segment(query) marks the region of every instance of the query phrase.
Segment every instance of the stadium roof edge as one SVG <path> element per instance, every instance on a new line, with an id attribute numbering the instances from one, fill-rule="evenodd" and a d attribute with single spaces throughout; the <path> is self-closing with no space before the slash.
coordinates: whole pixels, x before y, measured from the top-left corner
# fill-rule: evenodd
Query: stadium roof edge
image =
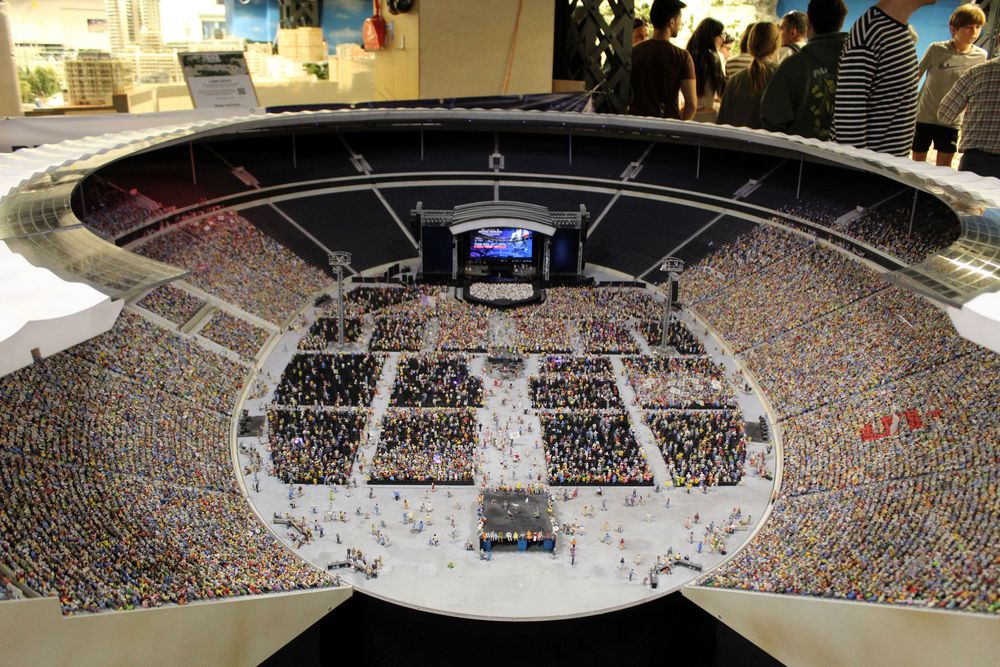
<path id="1" fill-rule="evenodd" d="M 834 143 L 745 128 L 647 118 L 561 111 L 407 108 L 284 112 L 200 117 L 181 123 L 157 125 L 158 117 L 142 117 L 139 127 L 122 131 L 116 114 L 85 124 L 88 131 L 110 130 L 104 134 L 76 135 L 68 122 L 62 121 L 53 136 L 63 136 L 63 141 L 0 155 L 0 212 L 13 194 L 38 190 L 66 177 L 79 181 L 94 170 L 124 156 L 184 142 L 254 130 L 289 128 L 305 125 L 368 128 L 381 125 L 388 127 L 419 127 L 481 130 L 508 127 L 510 131 L 582 132 L 663 141 L 683 141 L 780 152 L 878 174 L 943 199 L 957 212 L 962 222 L 962 236 L 953 246 L 905 271 L 898 284 L 922 284 L 922 294 L 941 292 L 941 303 L 965 303 L 981 295 L 1000 291 L 1000 180 Z M 163 283 L 171 267 L 143 259 L 149 274 L 146 285 Z M 977 315 L 993 322 L 1000 333 L 1000 306 L 988 299 L 989 306 L 978 307 Z M 40 119 L 10 119 L 0 122 L 0 134 L 8 137 L 26 122 L 52 120 Z M 130 290 L 93 283 L 97 289 L 113 297 L 135 292 L 144 281 L 140 276 Z M 60 225 L 54 220 L 50 230 L 37 229 L 38 233 L 66 233 L 65 214 Z M 36 245 L 32 263 L 48 266 L 43 247 Z M 9 239 L 10 231 L 0 218 L 0 238 Z M 90 235 L 83 228 L 72 231 Z"/>

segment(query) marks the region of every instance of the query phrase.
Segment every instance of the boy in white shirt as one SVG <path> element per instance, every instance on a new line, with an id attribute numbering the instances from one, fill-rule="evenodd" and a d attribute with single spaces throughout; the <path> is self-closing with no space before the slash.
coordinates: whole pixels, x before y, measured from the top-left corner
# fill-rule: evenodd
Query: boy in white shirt
<path id="1" fill-rule="evenodd" d="M 986 61 L 987 52 L 974 44 L 980 33 L 985 22 L 985 13 L 975 4 L 965 4 L 956 8 L 949 19 L 952 40 L 931 43 L 918 67 L 918 77 L 926 73 L 926 78 L 919 95 L 916 127 L 912 147 L 912 160 L 921 162 L 925 161 L 932 142 L 937 151 L 936 166 L 950 166 L 957 148 L 958 129 L 962 121 L 958 118 L 954 125 L 943 125 L 938 119 L 938 110 L 943 99 L 960 77 L 972 67 Z"/>

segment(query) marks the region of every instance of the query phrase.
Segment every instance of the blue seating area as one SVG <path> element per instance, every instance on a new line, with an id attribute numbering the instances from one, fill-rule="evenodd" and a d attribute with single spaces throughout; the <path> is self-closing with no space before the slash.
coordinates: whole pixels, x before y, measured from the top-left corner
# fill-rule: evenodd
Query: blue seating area
<path id="1" fill-rule="evenodd" d="M 410 232 L 410 212 L 420 201 L 427 209 L 449 209 L 462 204 L 499 198 L 538 204 L 553 210 L 575 210 L 585 204 L 593 225 L 612 198 L 610 193 L 592 192 L 564 182 L 548 188 L 514 174 L 537 173 L 553 177 L 586 177 L 619 181 L 630 163 L 642 159 L 642 167 L 631 181 L 638 187 L 654 185 L 730 198 L 750 181 L 759 180 L 761 185 L 742 201 L 792 214 L 826 225 L 854 207 L 885 202 L 875 211 L 907 204 L 905 187 L 889 179 L 836 166 L 706 146 L 660 143 L 651 148 L 644 138 L 478 131 L 322 131 L 302 128 L 293 135 L 288 129 L 193 145 L 197 183 L 191 183 L 191 158 L 186 145 L 159 150 L 155 161 L 139 155 L 103 168 L 101 178 L 126 192 L 133 187 L 156 202 L 169 201 L 180 206 L 223 196 L 255 191 L 231 173 L 234 167 L 243 167 L 261 187 L 364 176 L 350 158 L 352 153 L 362 156 L 374 175 L 420 172 L 476 172 L 487 179 L 483 185 L 411 185 L 388 181 L 378 184 L 381 195 Z M 356 191 L 305 197 L 278 202 L 281 212 L 264 205 L 245 209 L 246 219 L 311 265 L 326 269 L 326 251 L 285 219 L 284 212 L 329 248 L 350 250 L 357 271 L 417 256 L 417 250 L 373 192 Z M 716 214 L 693 207 L 654 202 L 623 193 L 585 244 L 585 261 L 638 277 L 683 243 L 677 254 L 691 264 L 751 228 L 753 224 L 728 216 L 700 235 L 690 238 Z M 881 228 L 904 220 L 895 211 L 888 222 L 869 219 L 836 231 L 872 244 L 910 263 L 951 242 L 958 233 L 957 219 L 937 200 L 921 207 L 922 214 L 915 227 L 922 238 L 915 253 L 905 252 L 909 237 L 905 226 L 885 234 Z M 506 183 L 495 192 L 488 156 L 497 149 L 504 158 L 504 167 L 498 174 Z M 798 199 L 800 165 L 803 179 Z M 653 271 L 652 280 L 664 278 Z"/>
<path id="2" fill-rule="evenodd" d="M 280 202 L 277 206 L 331 250 L 345 250 L 352 253 L 352 268 L 360 271 L 391 262 L 417 256 L 417 250 L 371 191 L 353 191 L 349 192 L 296 199 Z"/>
<path id="3" fill-rule="evenodd" d="M 327 254 L 316 244 L 292 224 L 270 205 L 265 205 L 241 210 L 240 215 L 260 231 L 269 236 L 296 255 L 305 262 L 325 271 L 329 270 Z"/>
<path id="4" fill-rule="evenodd" d="M 147 155 L 139 155 L 126 158 L 101 169 L 100 176 L 126 190 L 135 189 L 164 206 L 170 205 L 180 208 L 196 203 L 252 189 L 234 176 L 230 167 L 206 145 L 194 143 L 195 183 L 192 179 L 191 156 L 188 145 L 175 146 L 158 150 L 154 160 Z"/>
<path id="5" fill-rule="evenodd" d="M 362 155 L 375 173 L 386 173 L 424 171 L 487 171 L 489 156 L 493 151 L 493 134 L 489 132 L 450 132 L 428 131 L 423 133 L 423 152 L 421 156 L 421 136 L 419 132 L 402 131 L 398 132 L 362 133 L 345 133 L 344 138 L 355 152 Z"/>
<path id="6" fill-rule="evenodd" d="M 750 180 L 761 178 L 781 162 L 780 158 L 759 154 L 742 153 L 707 147 L 701 148 L 700 155 L 697 146 L 657 144 L 643 162 L 643 167 L 635 179 L 637 182 L 707 193 L 724 197 L 730 197 Z"/>
<path id="7" fill-rule="evenodd" d="M 756 228 L 758 224 L 730 216 L 726 216 L 672 254 L 685 262 L 685 266 L 692 266 L 713 253 L 739 240 L 741 236 Z M 657 284 L 666 282 L 670 277 L 657 267 L 646 276 L 645 280 Z"/>
<path id="8" fill-rule="evenodd" d="M 568 136 L 552 135 L 502 135 L 499 140 L 500 153 L 504 155 L 505 165 L 504 171 L 581 176 L 617 180 L 630 163 L 639 160 L 649 146 L 649 142 L 625 138 L 613 139 L 574 135 L 571 140 Z"/>
<path id="9" fill-rule="evenodd" d="M 251 137 L 212 142 L 210 147 L 235 167 L 243 167 L 253 176 L 259 180 L 262 187 L 292 182 L 354 175 L 358 173 L 350 161 L 350 156 L 338 134 L 330 131 L 318 132 L 300 130 L 295 133 L 255 135 Z"/>
<path id="10" fill-rule="evenodd" d="M 841 167 L 806 161 L 788 160 L 779 166 L 777 170 L 762 181 L 761 186 L 746 198 L 747 202 L 772 208 L 776 208 L 800 202 L 808 202 L 812 205 L 827 207 L 844 213 L 858 206 L 869 207 L 904 190 L 908 191 L 908 197 L 912 198 L 912 190 L 897 182 L 872 174 Z M 800 164 L 802 169 L 801 188 L 796 199 L 799 180 Z"/>
<path id="11" fill-rule="evenodd" d="M 621 197 L 585 243 L 585 257 L 587 262 L 611 268 L 633 276 L 639 276 L 713 218 L 717 214 L 689 207 L 630 197 Z"/>

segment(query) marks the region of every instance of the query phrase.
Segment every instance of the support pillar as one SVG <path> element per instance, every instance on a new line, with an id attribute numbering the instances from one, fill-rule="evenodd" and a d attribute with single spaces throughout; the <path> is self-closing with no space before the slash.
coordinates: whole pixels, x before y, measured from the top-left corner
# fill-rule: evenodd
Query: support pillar
<path id="1" fill-rule="evenodd" d="M 343 251 L 332 251 L 328 257 L 330 265 L 333 269 L 336 275 L 338 287 L 338 345 L 342 347 L 344 344 L 344 305 L 343 282 L 343 272 L 345 268 L 349 267 L 352 258 L 351 253 Z"/>
<path id="2" fill-rule="evenodd" d="M 669 343 L 669 327 L 672 308 L 672 298 L 674 291 L 674 286 L 678 282 L 680 273 L 684 269 L 684 261 L 675 257 L 669 257 L 664 259 L 660 267 L 661 271 L 667 273 L 669 277 L 667 284 L 667 291 L 666 298 L 661 325 L 661 342 L 660 349 L 662 353 L 666 354 Z"/>
<path id="3" fill-rule="evenodd" d="M 548 281 L 550 277 L 550 259 L 551 237 L 545 237 L 543 261 L 543 280 Z"/>
<path id="4" fill-rule="evenodd" d="M 581 225 L 581 229 L 579 230 L 578 253 L 577 269 L 576 273 L 578 278 L 582 277 L 583 271 L 583 258 L 584 236 L 584 231 Z"/>

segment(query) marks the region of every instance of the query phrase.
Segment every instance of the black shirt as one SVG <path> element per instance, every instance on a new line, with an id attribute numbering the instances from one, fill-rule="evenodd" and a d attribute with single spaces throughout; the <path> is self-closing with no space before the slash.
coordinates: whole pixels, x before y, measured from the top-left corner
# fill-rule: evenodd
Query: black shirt
<path id="1" fill-rule="evenodd" d="M 693 60 L 687 51 L 675 46 L 668 41 L 659 39 L 650 39 L 633 46 L 631 77 L 631 102 L 629 106 L 629 114 L 636 115 L 680 119 L 678 96 L 682 79 L 695 79 Z"/>

